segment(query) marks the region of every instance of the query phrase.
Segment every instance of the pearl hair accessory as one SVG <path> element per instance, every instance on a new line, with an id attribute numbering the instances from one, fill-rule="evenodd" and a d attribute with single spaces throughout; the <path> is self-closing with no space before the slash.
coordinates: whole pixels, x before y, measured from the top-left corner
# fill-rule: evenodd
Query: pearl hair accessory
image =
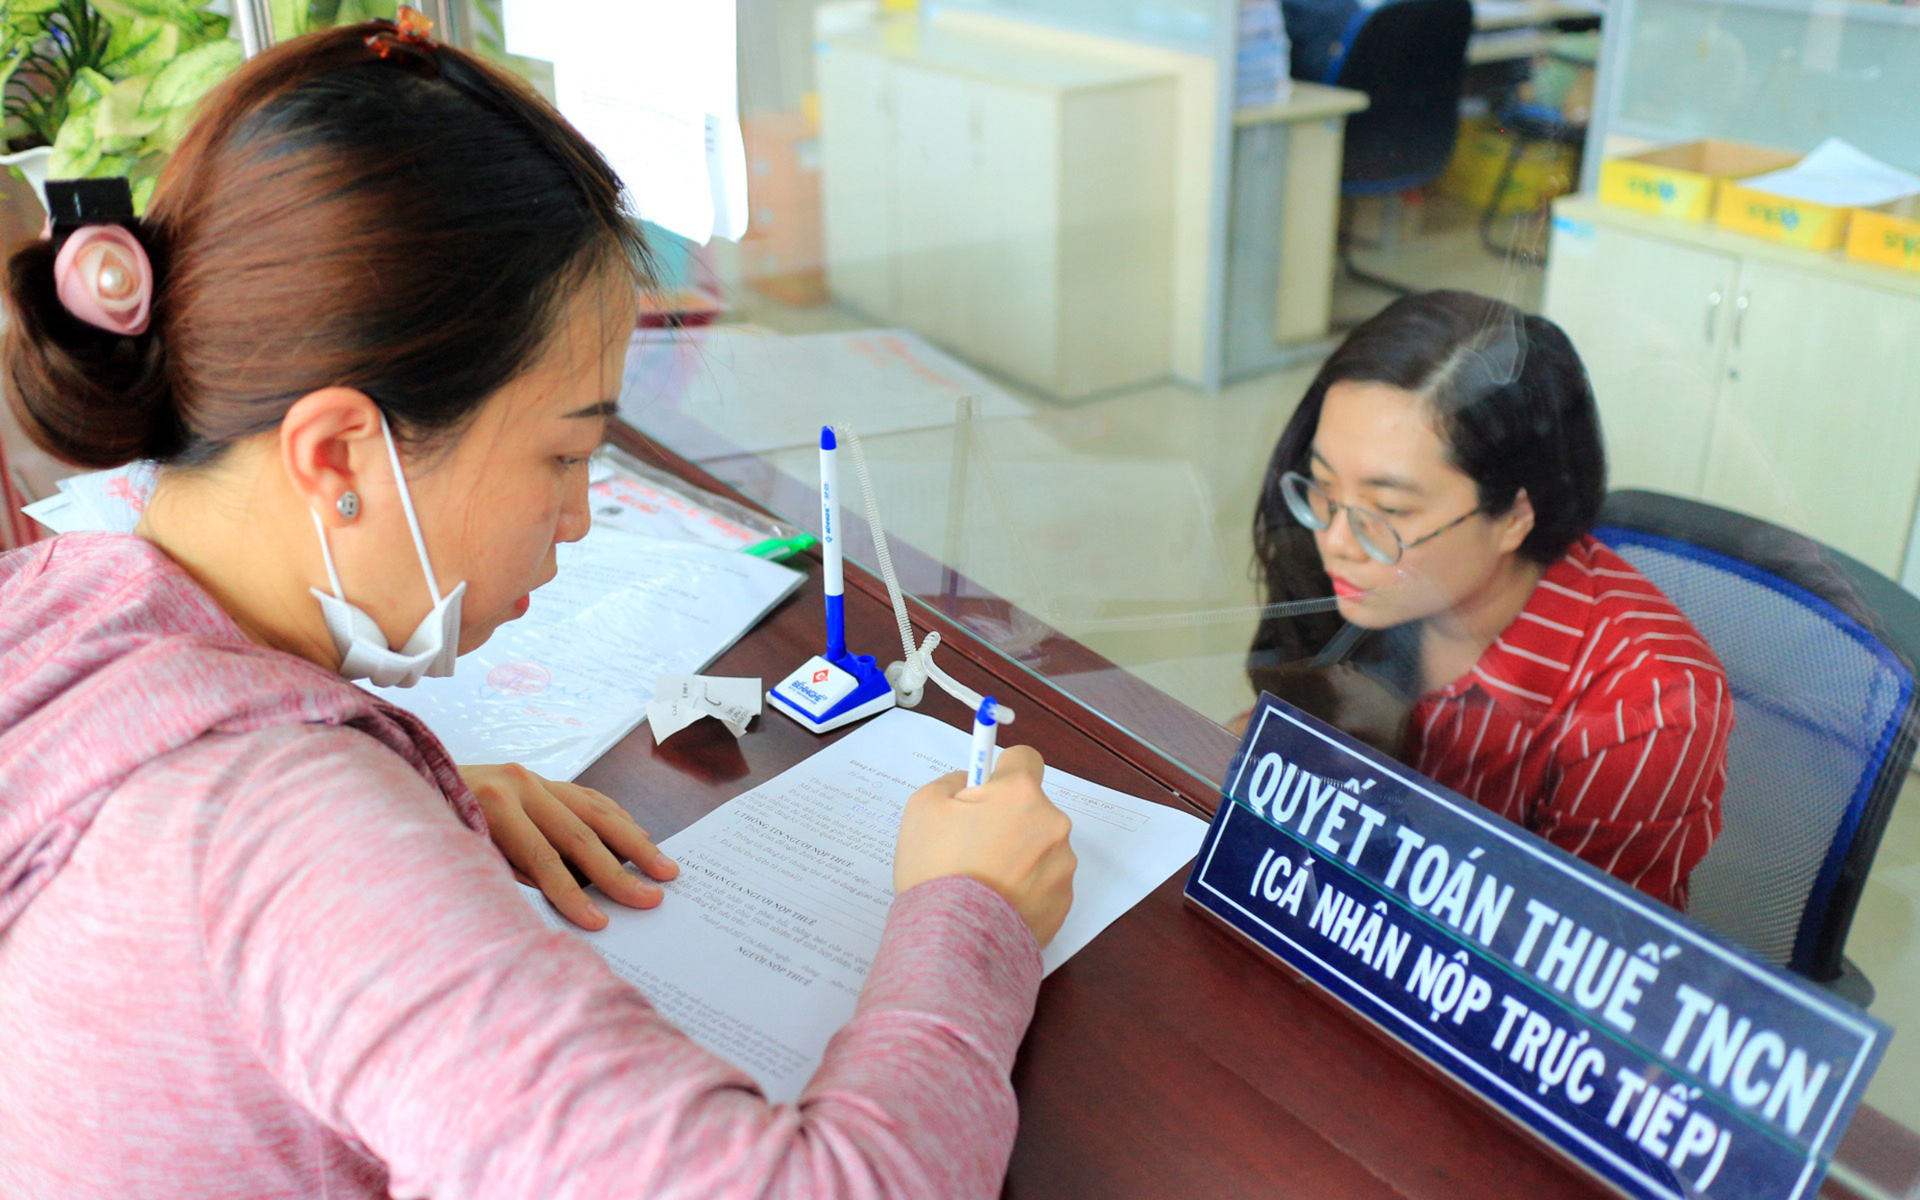
<path id="1" fill-rule="evenodd" d="M 60 240 L 53 271 L 59 301 L 75 318 L 119 336 L 136 336 L 147 331 L 154 284 L 153 264 L 135 231 L 138 227 L 129 180 L 122 178 L 47 180 L 45 192 L 49 220 L 42 238 Z"/>
<path id="2" fill-rule="evenodd" d="M 57 255 L 54 270 L 58 298 L 71 314 L 86 323 L 121 336 L 137 336 L 148 329 L 153 280 L 152 266 L 141 244 L 128 229 L 116 224 L 84 225 L 70 234 Z"/>

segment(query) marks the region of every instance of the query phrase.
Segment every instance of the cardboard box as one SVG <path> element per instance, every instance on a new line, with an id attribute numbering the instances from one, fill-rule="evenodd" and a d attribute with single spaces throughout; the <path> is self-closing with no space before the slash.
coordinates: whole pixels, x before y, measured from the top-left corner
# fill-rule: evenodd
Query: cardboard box
<path id="1" fill-rule="evenodd" d="M 1783 169 L 1798 160 L 1795 154 L 1745 144 L 1710 139 L 1661 148 L 1637 155 L 1607 159 L 1602 163 L 1599 196 L 1602 203 L 1702 223 L 1716 211 L 1716 201 L 1723 182 Z"/>
<path id="2" fill-rule="evenodd" d="M 1852 260 L 1920 273 L 1920 197 L 1914 197 L 1883 208 L 1855 210 L 1849 225 L 1846 247 L 1847 256 Z"/>
<path id="3" fill-rule="evenodd" d="M 1853 209 L 1774 195 L 1729 180 L 1723 182 L 1715 205 L 1714 220 L 1717 225 L 1733 231 L 1813 251 L 1832 251 L 1845 241 L 1848 222 Z"/>

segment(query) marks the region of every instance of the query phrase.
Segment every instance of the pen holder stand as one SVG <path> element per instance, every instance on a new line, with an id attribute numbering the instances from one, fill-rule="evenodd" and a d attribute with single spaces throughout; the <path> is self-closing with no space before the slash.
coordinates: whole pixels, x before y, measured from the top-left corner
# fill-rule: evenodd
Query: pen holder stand
<path id="1" fill-rule="evenodd" d="M 821 656 L 813 656 L 766 694 L 774 708 L 819 735 L 895 706 L 895 692 L 874 657 L 847 652 L 831 660 Z"/>

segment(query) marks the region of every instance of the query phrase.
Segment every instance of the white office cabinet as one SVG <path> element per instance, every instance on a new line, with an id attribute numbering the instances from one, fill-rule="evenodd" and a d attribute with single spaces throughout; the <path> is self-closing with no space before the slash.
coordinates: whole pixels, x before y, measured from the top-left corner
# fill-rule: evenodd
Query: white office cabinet
<path id="1" fill-rule="evenodd" d="M 1920 280 L 1781 247 L 1715 229 L 1609 209 L 1584 198 L 1556 203 L 1545 313 L 1566 329 L 1589 368 L 1606 433 L 1611 487 L 1644 487 L 1712 502 L 1803 532 L 1899 579 L 1920 494 Z"/>
<path id="2" fill-rule="evenodd" d="M 1610 487 L 1650 489 L 1697 497 L 1709 442 L 1728 335 L 1726 311 L 1731 305 L 1740 262 L 1731 255 L 1682 247 L 1597 225 L 1582 234 L 1557 227 L 1552 235 L 1545 312 L 1568 333 L 1590 374 L 1606 437 Z"/>
<path id="3" fill-rule="evenodd" d="M 1163 378 L 1170 371 L 1171 337 L 1174 82 L 1169 74 L 1136 65 L 1054 53 L 969 35 L 925 30 L 908 39 L 857 35 L 826 40 L 818 53 L 827 282 L 838 299 L 880 320 L 913 328 L 952 351 L 1047 394 L 1076 397 Z"/>
<path id="4" fill-rule="evenodd" d="M 836 114 L 837 121 L 824 124 L 820 139 L 822 159 L 838 165 L 822 175 L 823 242 L 833 248 L 833 289 L 849 305 L 876 314 L 896 312 L 898 304 L 894 262 L 898 203 L 895 188 L 892 72 L 882 58 L 849 55 L 836 59 L 833 70 L 818 76 L 821 112 Z"/>
<path id="5" fill-rule="evenodd" d="M 1062 314 L 1073 311 L 1061 294 L 1064 247 L 1059 243 L 1072 232 L 1059 226 L 1063 169 L 1055 160 L 1058 144 L 1031 134 L 1052 120 L 1052 101 L 1046 95 L 1012 89 L 976 89 L 970 106 L 973 165 L 967 198 L 971 244 L 961 248 L 969 263 L 966 329 L 952 343 L 1009 375 L 1060 395 L 1080 394 L 1072 377 L 1081 361 L 1062 346 Z M 1141 368 L 1144 378 L 1167 373 L 1166 343 L 1161 342 L 1161 357 Z M 1162 324 L 1171 318 L 1163 307 Z"/>
<path id="6" fill-rule="evenodd" d="M 1920 487 L 1920 299 L 1762 261 L 1748 261 L 1742 267 L 1716 429 L 1707 459 L 1701 494 L 1710 500 L 1805 532 L 1895 577 L 1899 575 Z"/>

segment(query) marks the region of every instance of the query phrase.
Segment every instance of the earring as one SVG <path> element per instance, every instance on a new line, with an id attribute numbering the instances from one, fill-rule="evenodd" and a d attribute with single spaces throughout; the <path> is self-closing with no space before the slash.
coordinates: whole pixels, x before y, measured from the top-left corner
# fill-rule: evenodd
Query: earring
<path id="1" fill-rule="evenodd" d="M 339 514 L 346 520 L 352 520 L 356 518 L 360 509 L 360 502 L 356 493 L 350 490 L 342 493 L 337 500 L 335 507 Z"/>

